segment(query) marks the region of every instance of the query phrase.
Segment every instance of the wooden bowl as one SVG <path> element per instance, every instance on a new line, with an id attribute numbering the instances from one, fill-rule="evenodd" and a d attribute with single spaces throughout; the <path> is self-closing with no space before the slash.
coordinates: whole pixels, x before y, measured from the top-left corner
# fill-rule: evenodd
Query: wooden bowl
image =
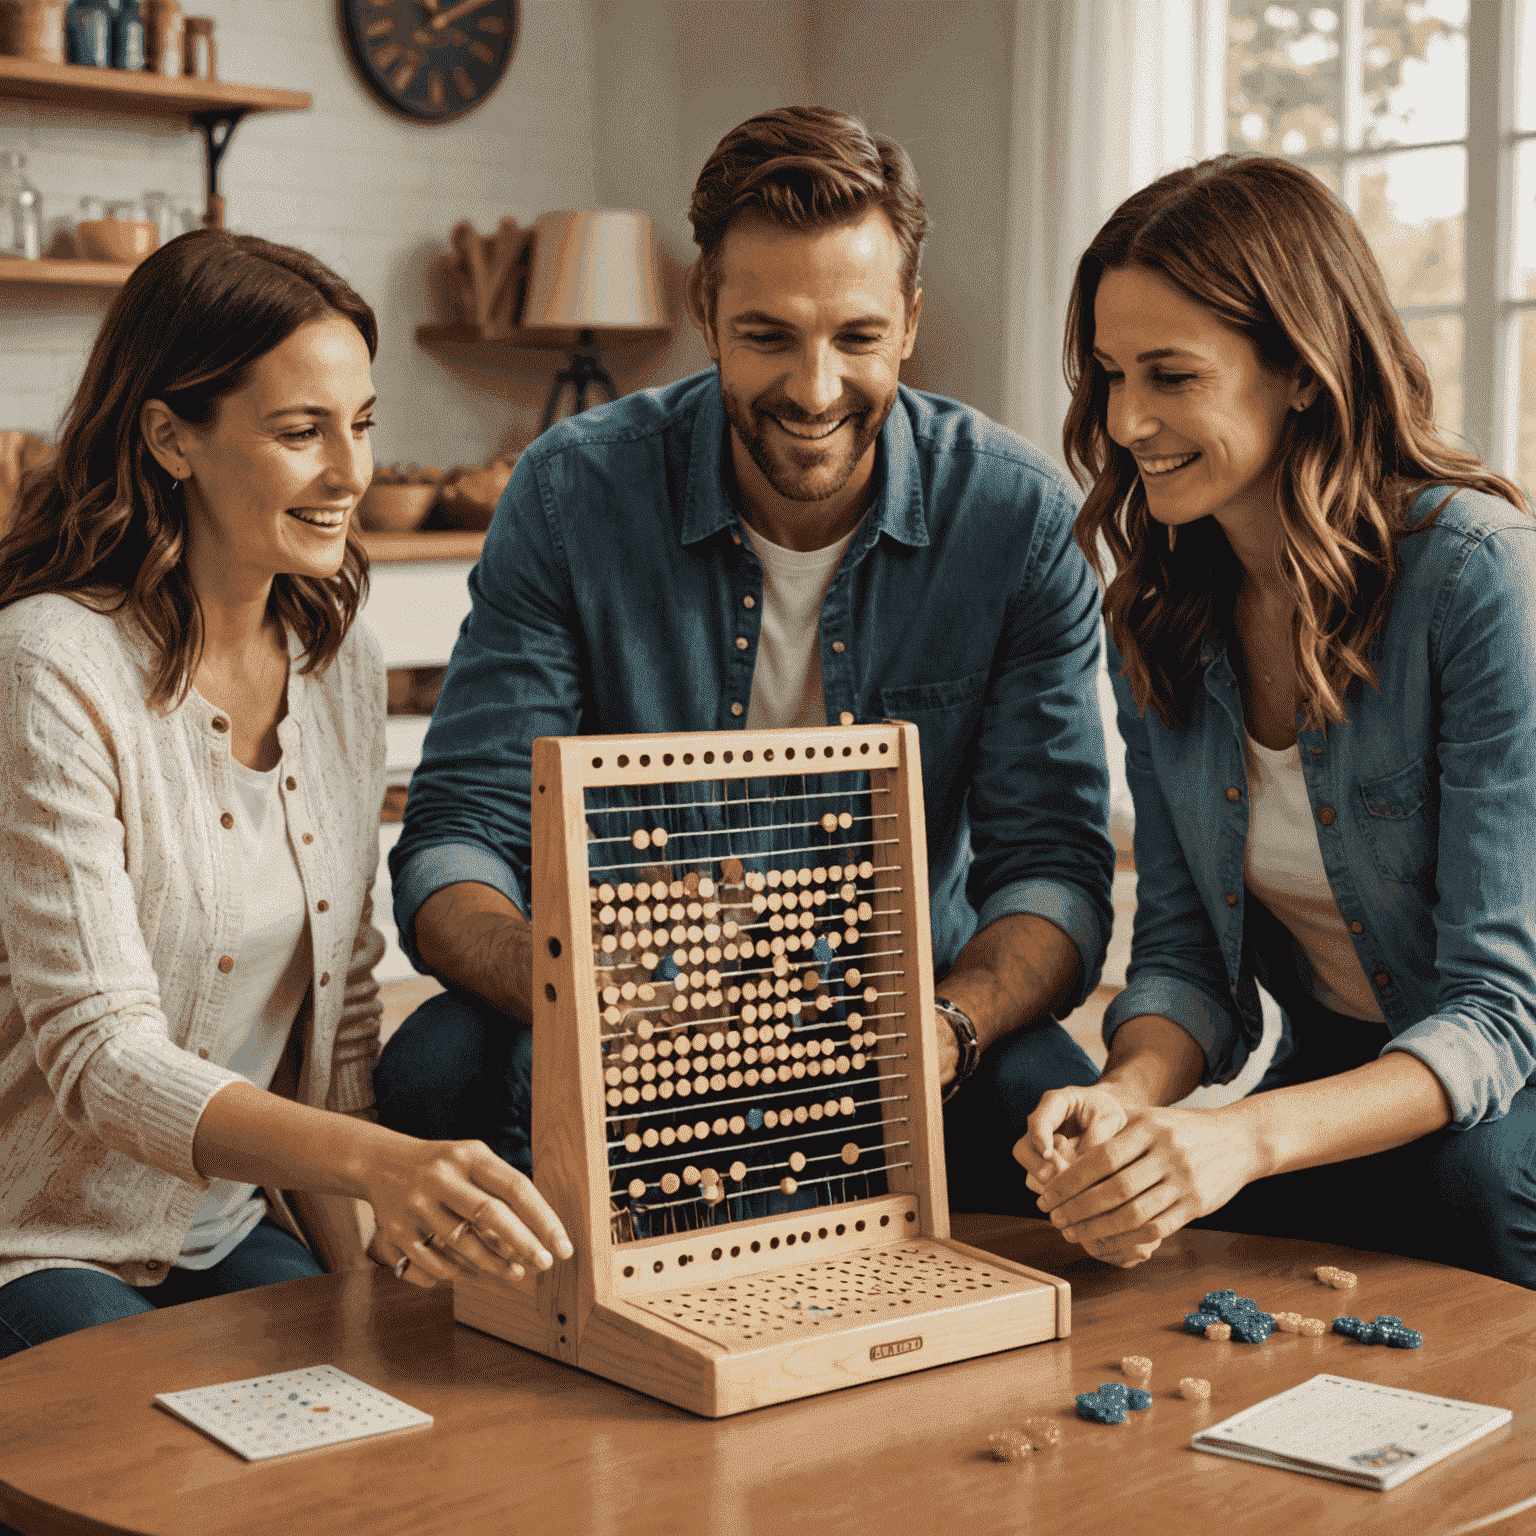
<path id="1" fill-rule="evenodd" d="M 415 530 L 423 523 L 437 498 L 440 488 L 438 484 L 372 484 L 359 501 L 356 514 L 363 530 L 382 532 L 403 532 Z"/>
<path id="2" fill-rule="evenodd" d="M 76 238 L 81 254 L 88 259 L 125 264 L 136 264 L 158 247 L 158 229 L 156 223 L 149 221 L 107 219 L 83 221 L 77 225 Z"/>

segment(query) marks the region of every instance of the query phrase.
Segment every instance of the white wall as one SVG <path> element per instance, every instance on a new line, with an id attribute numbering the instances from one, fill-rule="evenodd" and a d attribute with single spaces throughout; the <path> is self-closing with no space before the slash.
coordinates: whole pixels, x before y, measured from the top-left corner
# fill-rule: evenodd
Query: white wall
<path id="1" fill-rule="evenodd" d="M 530 436 L 538 418 L 532 400 L 510 403 L 415 345 L 413 330 L 432 315 L 424 282 L 425 265 L 460 217 L 488 232 L 505 213 L 526 224 L 543 209 L 594 204 L 592 18 L 584 0 L 524 0 L 522 33 L 507 77 L 483 108 L 454 123 L 425 128 L 394 117 L 372 101 L 344 57 L 335 7 L 326 0 L 199 0 L 198 11 L 215 17 L 219 70 L 224 79 L 305 90 L 314 98 L 310 112 L 251 117 L 238 129 L 222 164 L 230 227 L 304 247 L 337 268 L 379 312 L 382 339 L 374 376 L 381 398 L 375 448 L 380 463 L 402 458 L 445 464 L 482 461 L 506 439 Z M 162 189 L 201 207 L 201 137 L 175 127 L 126 118 L 106 119 L 0 104 L 0 144 L 27 152 L 29 176 L 43 193 L 48 223 L 75 212 L 82 194 L 116 198 Z M 100 296 L 31 291 L 25 304 L 0 296 L 0 428 L 24 428 L 52 436 L 108 301 Z"/>

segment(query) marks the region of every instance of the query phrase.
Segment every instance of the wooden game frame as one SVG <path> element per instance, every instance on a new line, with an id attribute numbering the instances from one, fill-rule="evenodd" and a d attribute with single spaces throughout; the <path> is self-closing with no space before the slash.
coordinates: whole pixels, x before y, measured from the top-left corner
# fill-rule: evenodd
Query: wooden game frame
<path id="1" fill-rule="evenodd" d="M 921 769 L 917 728 L 908 722 L 875 725 L 798 730 L 537 739 L 533 745 L 533 1179 L 571 1234 L 577 1257 L 517 1283 L 475 1278 L 455 1281 L 455 1317 L 466 1324 L 710 1418 L 1069 1334 L 1070 1289 L 1066 1282 L 950 1240 L 938 1071 Z M 612 1237 L 605 1107 L 589 894 L 585 791 L 590 788 L 740 780 L 867 770 L 872 792 L 888 794 L 902 875 L 900 901 L 907 990 L 900 1037 L 906 1054 L 908 1165 L 890 1170 L 886 1195 L 616 1243 Z M 897 1264 L 913 1275 L 935 1274 L 944 1300 L 893 1316 L 739 1348 L 710 1330 L 660 1314 L 657 1300 L 666 1293 L 785 1282 L 784 1271 L 808 1264 L 846 1274 L 872 1263 Z"/>

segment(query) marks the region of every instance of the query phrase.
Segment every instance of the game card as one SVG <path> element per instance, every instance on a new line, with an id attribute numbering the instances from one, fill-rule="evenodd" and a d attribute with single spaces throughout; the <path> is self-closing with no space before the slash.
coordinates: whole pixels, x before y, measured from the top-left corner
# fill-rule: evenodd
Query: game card
<path id="1" fill-rule="evenodd" d="M 181 1419 L 208 1434 L 249 1461 L 264 1459 L 434 1423 L 431 1417 L 328 1364 L 172 1393 L 157 1394 L 155 1400 Z"/>

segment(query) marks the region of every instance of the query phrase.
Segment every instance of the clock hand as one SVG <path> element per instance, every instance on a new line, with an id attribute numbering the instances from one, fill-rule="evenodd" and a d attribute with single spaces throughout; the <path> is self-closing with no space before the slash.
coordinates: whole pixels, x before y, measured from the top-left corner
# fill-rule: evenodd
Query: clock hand
<path id="1" fill-rule="evenodd" d="M 456 4 L 452 5 L 445 11 L 437 11 L 429 23 L 434 30 L 443 30 L 452 22 L 485 4 L 489 0 L 459 0 Z"/>

